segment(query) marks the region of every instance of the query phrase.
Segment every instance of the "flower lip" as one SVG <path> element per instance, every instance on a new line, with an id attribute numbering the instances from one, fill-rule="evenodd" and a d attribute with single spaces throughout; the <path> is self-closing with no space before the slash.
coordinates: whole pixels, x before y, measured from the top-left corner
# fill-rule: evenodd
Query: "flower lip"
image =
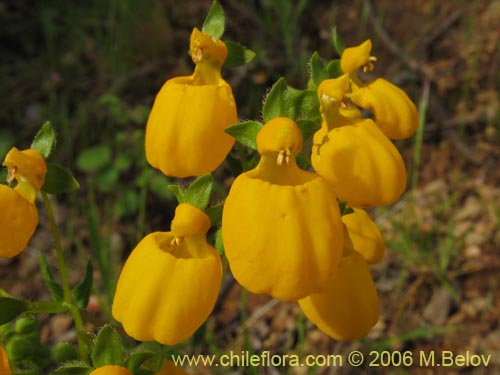
<path id="1" fill-rule="evenodd" d="M 178 205 L 175 211 L 175 215 L 171 225 L 171 232 L 176 237 L 184 237 L 199 234 L 206 234 L 211 225 L 210 220 L 204 212 L 195 206 L 185 203 Z"/>
<path id="2" fill-rule="evenodd" d="M 19 180 L 22 178 L 27 179 L 37 190 L 41 189 L 45 181 L 45 176 L 47 172 L 47 169 L 45 161 L 42 155 L 37 151 L 33 149 L 29 149 L 21 151 L 14 146 L 7 154 L 2 164 L 9 169 L 8 182 L 11 182 L 15 178 Z"/>
<path id="3" fill-rule="evenodd" d="M 341 68 L 344 73 L 349 74 L 354 72 L 359 68 L 363 67 L 363 71 L 373 70 L 372 62 L 377 60 L 370 55 L 372 47 L 372 43 L 370 39 L 369 39 L 357 46 L 345 48 L 342 54 L 341 59 Z"/>
<path id="4" fill-rule="evenodd" d="M 287 163 L 287 159 L 296 154 L 302 149 L 302 135 L 296 123 L 291 119 L 283 117 L 278 117 L 267 122 L 257 135 L 257 140 L 258 152 L 262 155 L 268 153 L 278 152 L 278 157 L 277 161 L 279 165 L 283 162 Z"/>
<path id="5" fill-rule="evenodd" d="M 227 48 L 224 42 L 219 39 L 212 38 L 212 36 L 208 33 L 200 31 L 198 28 L 194 28 L 191 35 L 190 40 L 190 48 L 192 60 L 196 64 L 205 59 L 212 59 L 218 62 L 222 67 L 227 57 Z"/>

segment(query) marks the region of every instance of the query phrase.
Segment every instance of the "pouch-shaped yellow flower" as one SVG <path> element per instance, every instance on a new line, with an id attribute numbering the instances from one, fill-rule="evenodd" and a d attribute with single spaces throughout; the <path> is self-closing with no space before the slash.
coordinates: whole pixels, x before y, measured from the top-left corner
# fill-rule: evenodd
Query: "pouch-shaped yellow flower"
<path id="1" fill-rule="evenodd" d="M 394 145 L 381 131 L 371 119 L 364 119 L 349 125 L 334 128 L 329 131 L 325 125 L 314 135 L 311 156 L 311 162 L 316 172 L 325 178 L 332 186 L 339 199 L 347 202 L 352 207 L 366 207 L 391 204 L 397 201 L 406 188 L 406 170 L 403 159 Z"/>
<path id="2" fill-rule="evenodd" d="M 379 319 L 379 301 L 377 291 L 369 270 L 367 262 L 358 252 L 353 250 L 347 255 L 343 257 L 338 270 L 329 281 L 327 287 L 324 292 L 311 295 L 298 301 L 300 306 L 306 317 L 310 320 L 322 331 L 331 337 L 338 340 L 357 339 L 366 336 Z"/>
<path id="3" fill-rule="evenodd" d="M 104 366 L 96 369 L 92 371 L 89 375 L 132 375 L 132 373 L 126 368 L 120 366 L 108 365 L 109 366 Z"/>
<path id="4" fill-rule="evenodd" d="M 256 168 L 238 176 L 232 185 L 224 206 L 222 221 L 222 234 L 225 251 L 231 271 L 238 282 L 252 292 L 269 294 L 280 300 L 296 300 L 312 293 L 321 291 L 337 267 L 342 251 L 343 233 L 338 204 L 326 181 L 317 174 L 299 169 L 295 161 L 295 154 L 300 151 L 302 144 L 302 136 L 295 122 L 286 118 L 275 118 L 263 126 L 257 137 L 258 148 L 261 158 Z"/>
<path id="5" fill-rule="evenodd" d="M 385 79 L 377 78 L 354 91 L 350 97 L 353 102 L 361 107 L 371 110 L 375 116 L 376 122 L 384 134 L 392 139 L 404 139 L 412 136 L 416 130 L 418 125 L 418 113 L 415 105 L 405 92 Z"/>
<path id="6" fill-rule="evenodd" d="M 38 151 L 31 149 L 21 151 L 13 147 L 7 154 L 2 164 L 8 168 L 8 174 L 7 181 L 10 183 L 16 179 L 16 184 L 14 188 L 4 185 L 0 185 L 0 257 L 9 258 L 17 255 L 25 249 L 37 226 L 38 222 L 38 212 L 35 203 L 35 199 L 38 192 L 43 186 L 47 169 L 44 158 Z"/>
<path id="7" fill-rule="evenodd" d="M 188 373 L 180 367 L 175 365 L 173 361 L 165 360 L 162 367 L 159 371 L 154 374 L 157 375 L 188 375 Z"/>
<path id="8" fill-rule="evenodd" d="M 160 90 L 155 100 L 147 123 L 145 139 L 145 151 L 148 162 L 154 167 L 161 170 L 165 175 L 179 177 L 197 176 L 214 171 L 224 160 L 234 143 L 235 139 L 224 132 L 225 128 L 237 122 L 237 110 L 231 88 L 221 76 L 221 68 L 227 56 L 227 49 L 224 43 L 217 39 L 212 39 L 209 34 L 202 32 L 195 28 L 191 36 L 191 56 L 196 65 L 194 73 L 190 76 L 175 77 L 167 81 Z"/>
<path id="9" fill-rule="evenodd" d="M 1 345 L 0 347 L 0 374 L 5 375 L 11 375 L 11 371 L 8 358 L 5 350 Z"/>
<path id="10" fill-rule="evenodd" d="M 342 221 L 345 224 L 354 248 L 360 253 L 369 264 L 374 264 L 378 263 L 382 260 L 385 253 L 385 243 L 382 235 L 379 229 L 375 223 L 370 217 L 366 211 L 362 209 L 354 208 L 353 212 L 342 216 Z"/>
<path id="11" fill-rule="evenodd" d="M 210 220 L 202 210 L 188 204 L 180 204 L 176 209 L 170 232 L 154 232 L 145 237 L 131 253 L 124 266 L 119 278 L 112 308 L 113 315 L 117 321 L 121 322 L 127 334 L 140 341 L 155 340 L 167 346 L 183 341 L 193 334 L 207 318 L 213 309 L 220 287 L 222 272 L 221 260 L 215 249 L 206 242 L 206 233 L 210 227 Z"/>

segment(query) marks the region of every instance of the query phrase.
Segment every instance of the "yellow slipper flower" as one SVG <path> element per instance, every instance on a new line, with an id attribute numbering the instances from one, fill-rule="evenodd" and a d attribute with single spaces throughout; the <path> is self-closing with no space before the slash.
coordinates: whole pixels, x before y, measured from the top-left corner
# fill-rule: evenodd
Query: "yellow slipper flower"
<path id="1" fill-rule="evenodd" d="M 341 340 L 358 339 L 367 335 L 378 320 L 379 314 L 379 301 L 377 291 L 369 270 L 368 265 L 363 256 L 353 249 L 351 244 L 346 240 L 346 247 L 344 256 L 337 271 L 329 281 L 325 292 L 313 294 L 299 301 L 300 307 L 308 319 L 312 322 L 322 331 L 334 339 Z"/>
<path id="2" fill-rule="evenodd" d="M 38 212 L 35 202 L 36 195 L 43 185 L 47 168 L 43 157 L 35 150 L 30 149 L 21 151 L 14 147 L 8 152 L 3 163 L 8 169 L 8 174 L 7 181 L 10 183 L 16 180 L 16 185 L 14 188 L 4 185 L 0 185 L 0 207 L 2 207 L 0 215 L 0 257 L 6 258 L 10 258 L 15 256 L 25 249 L 37 226 L 38 222 Z"/>
<path id="3" fill-rule="evenodd" d="M 233 275 L 240 284 L 252 292 L 269 294 L 280 300 L 296 300 L 312 293 L 321 291 L 337 267 L 342 252 L 343 234 L 338 204 L 327 182 L 317 174 L 302 170 L 296 164 L 295 155 L 302 148 L 302 136 L 297 126 L 292 120 L 285 118 L 275 118 L 264 125 L 257 137 L 258 151 L 262 156 L 256 168 L 238 176 L 232 185 L 224 206 L 222 221 L 222 233 L 225 252 Z"/>
<path id="4" fill-rule="evenodd" d="M 365 83 L 360 80 L 357 74 L 360 68 L 364 71 L 370 71 L 374 68 L 373 63 L 377 60 L 374 56 L 370 56 L 372 45 L 371 41 L 368 40 L 357 46 L 346 48 L 343 53 L 341 59 L 341 70 L 349 76 L 350 92 L 347 97 L 357 105 L 371 111 L 375 117 L 377 124 L 387 137 L 394 139 L 404 139 L 412 136 L 418 126 L 418 113 L 415 105 L 404 91 L 381 77 L 372 81 Z"/>
<path id="5" fill-rule="evenodd" d="M 157 95 L 147 122 L 145 141 L 146 158 L 152 166 L 162 171 L 165 175 L 179 177 L 197 176 L 214 171 L 224 160 L 234 143 L 235 139 L 224 132 L 225 128 L 237 122 L 237 109 L 231 88 L 221 76 L 221 68 L 227 56 L 227 49 L 224 43 L 195 28 L 192 33 L 190 44 L 191 56 L 196 67 L 192 75 L 172 78 L 165 83 Z"/>
<path id="6" fill-rule="evenodd" d="M 155 375 L 187 375 L 189 374 L 180 367 L 175 365 L 173 361 L 165 360 L 161 369 L 159 372 L 155 373 Z"/>
<path id="7" fill-rule="evenodd" d="M 112 308 L 113 315 L 117 321 L 121 322 L 127 334 L 140 341 L 155 340 L 166 345 L 172 345 L 185 340 L 195 332 L 207 318 L 214 307 L 220 287 L 222 275 L 222 267 L 220 258 L 216 250 L 206 242 L 206 233 L 210 227 L 210 221 L 204 212 L 188 204 L 180 204 L 176 209 L 170 232 L 154 232 L 145 237 L 131 253 L 123 268 L 118 281 Z"/>
<path id="8" fill-rule="evenodd" d="M 382 235 L 378 227 L 365 210 L 354 208 L 352 213 L 342 216 L 342 221 L 345 224 L 354 248 L 360 253 L 369 264 L 374 264 L 378 263 L 383 259 L 385 252 L 385 243 Z"/>

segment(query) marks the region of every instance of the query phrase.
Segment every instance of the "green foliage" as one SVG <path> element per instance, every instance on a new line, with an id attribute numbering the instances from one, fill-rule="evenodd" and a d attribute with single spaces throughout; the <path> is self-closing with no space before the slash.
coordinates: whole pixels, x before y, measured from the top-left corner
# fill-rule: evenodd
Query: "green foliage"
<path id="1" fill-rule="evenodd" d="M 45 257 L 43 253 L 40 253 L 39 260 L 42 278 L 47 286 L 52 297 L 53 301 L 63 301 L 64 299 L 63 294 L 63 290 L 61 285 L 55 281 L 52 271 L 49 266 Z"/>
<path id="2" fill-rule="evenodd" d="M 234 137 L 237 141 L 246 146 L 254 150 L 257 150 L 257 146 L 256 139 L 258 133 L 261 129 L 263 125 L 259 122 L 255 121 L 245 121 L 229 127 L 225 129 L 225 132 Z"/>
<path id="3" fill-rule="evenodd" d="M 169 185 L 168 188 L 176 198 L 179 204 L 183 203 L 187 203 L 199 208 L 199 209 L 204 210 L 208 205 L 214 182 L 211 174 L 207 174 L 199 177 L 189 185 L 187 189 L 183 189 L 180 185 Z"/>
<path id="4" fill-rule="evenodd" d="M 220 39 L 224 33 L 225 25 L 225 18 L 224 13 L 221 7 L 217 1 L 214 1 L 212 4 L 205 20 L 202 27 L 202 31 L 210 34 L 214 38 Z"/>
<path id="5" fill-rule="evenodd" d="M 121 366 L 123 363 L 125 358 L 125 354 L 120 337 L 116 331 L 109 325 L 105 325 L 99 332 L 95 341 L 92 353 L 92 360 L 95 368 L 111 365 Z"/>
<path id="6" fill-rule="evenodd" d="M 69 362 L 78 360 L 79 355 L 77 350 L 72 344 L 65 342 L 59 342 L 52 350 L 52 356 L 56 362 L 61 363 Z"/>
<path id="7" fill-rule="evenodd" d="M 335 48 L 339 56 L 342 56 L 343 52 L 345 48 L 345 44 L 338 33 L 336 28 L 335 26 L 332 30 L 332 41 Z"/>
<path id="8" fill-rule="evenodd" d="M 232 41 L 225 41 L 226 46 L 228 50 L 228 55 L 224 65 L 225 68 L 235 68 L 246 64 L 252 61 L 255 57 L 256 53 L 249 49 L 236 42 Z"/>
<path id="9" fill-rule="evenodd" d="M 24 301 L 9 297 L 0 297 L 0 326 L 13 320 L 22 313 L 29 310 L 29 305 Z"/>
<path id="10" fill-rule="evenodd" d="M 56 135 L 54 130 L 50 122 L 46 122 L 41 128 L 36 135 L 32 143 L 30 148 L 37 150 L 42 156 L 47 159 L 50 155 L 54 147 L 56 140 Z"/>
<path id="11" fill-rule="evenodd" d="M 73 295 L 77 306 L 81 308 L 85 308 L 88 304 L 93 282 L 93 267 L 90 258 L 87 262 L 87 264 L 84 277 L 79 284 L 74 287 L 73 291 Z"/>
<path id="12" fill-rule="evenodd" d="M 41 190 L 49 194 L 53 194 L 70 193 L 80 188 L 80 186 L 77 180 L 75 179 L 70 170 L 57 164 L 48 162 L 47 165 L 47 173 L 45 177 L 45 182 Z"/>
<path id="13" fill-rule="evenodd" d="M 64 363 L 57 369 L 50 373 L 50 375 L 88 375 L 93 369 L 84 362 L 76 361 L 69 361 L 71 362 Z"/>

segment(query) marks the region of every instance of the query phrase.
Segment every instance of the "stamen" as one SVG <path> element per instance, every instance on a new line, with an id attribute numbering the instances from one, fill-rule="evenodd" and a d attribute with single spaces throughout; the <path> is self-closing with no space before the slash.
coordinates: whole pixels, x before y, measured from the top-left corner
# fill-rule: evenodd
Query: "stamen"
<path id="1" fill-rule="evenodd" d="M 365 73 L 373 70 L 374 68 L 374 64 L 372 63 L 377 61 L 377 58 L 374 56 L 369 56 L 368 62 L 363 66 L 363 72 L 365 72 Z"/>
<path id="2" fill-rule="evenodd" d="M 197 63 L 202 60 L 203 56 L 203 49 L 197 46 L 198 47 L 193 48 L 192 57 L 193 62 L 196 63 Z"/>
<path id="3" fill-rule="evenodd" d="M 174 237 L 171 242 L 170 245 L 175 245 L 179 246 L 183 241 L 183 237 L 179 237 L 175 236 Z"/>
<path id="4" fill-rule="evenodd" d="M 8 172 L 6 180 L 9 185 L 15 178 L 15 174 L 17 170 L 17 168 L 15 165 L 14 167 L 10 167 L 8 168 Z"/>

